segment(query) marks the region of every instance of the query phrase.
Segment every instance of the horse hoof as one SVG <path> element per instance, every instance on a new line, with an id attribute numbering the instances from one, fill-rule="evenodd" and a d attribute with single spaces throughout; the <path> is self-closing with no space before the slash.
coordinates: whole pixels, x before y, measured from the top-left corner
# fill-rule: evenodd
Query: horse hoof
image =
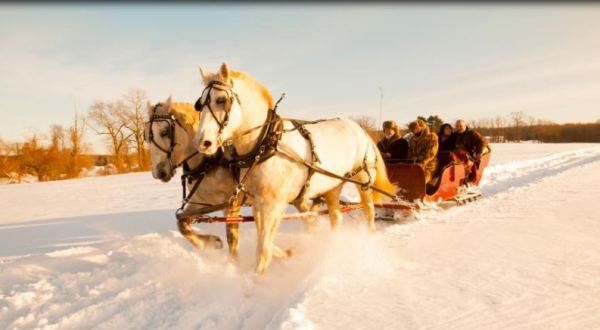
<path id="1" fill-rule="evenodd" d="M 210 240 L 210 246 L 216 249 L 222 249 L 224 245 L 220 237 L 216 236 L 212 236 Z"/>
<path id="2" fill-rule="evenodd" d="M 236 253 L 235 255 L 231 254 L 230 254 L 228 258 L 229 262 L 233 264 L 239 264 L 240 259 L 238 255 Z"/>

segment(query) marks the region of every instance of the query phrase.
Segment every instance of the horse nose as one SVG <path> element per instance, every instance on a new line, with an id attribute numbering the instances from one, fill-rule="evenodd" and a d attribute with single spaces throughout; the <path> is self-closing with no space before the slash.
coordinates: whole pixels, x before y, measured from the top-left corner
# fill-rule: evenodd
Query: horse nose
<path id="1" fill-rule="evenodd" d="M 205 140 L 203 143 L 203 147 L 205 148 L 209 148 L 212 144 L 212 142 L 211 141 Z"/>
<path id="2" fill-rule="evenodd" d="M 160 170 L 158 174 L 160 180 L 161 179 L 165 179 L 167 176 L 167 175 L 166 171 L 162 170 Z"/>

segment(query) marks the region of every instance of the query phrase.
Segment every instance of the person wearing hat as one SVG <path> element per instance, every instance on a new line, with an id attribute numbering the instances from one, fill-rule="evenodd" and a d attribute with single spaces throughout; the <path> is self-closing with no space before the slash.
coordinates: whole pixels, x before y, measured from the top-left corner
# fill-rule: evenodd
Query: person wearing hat
<path id="1" fill-rule="evenodd" d="M 390 146 L 401 137 L 399 128 L 396 122 L 392 120 L 388 121 L 383 121 L 383 131 L 384 135 L 377 144 L 377 146 L 381 153 L 384 159 L 388 159 L 392 157 Z"/>
<path id="2" fill-rule="evenodd" d="M 438 139 L 436 134 L 431 132 L 427 124 L 422 120 L 419 119 L 409 124 L 409 129 L 413 134 L 409 141 L 409 159 L 423 168 L 425 176 L 425 183 L 429 182 L 432 178 L 437 166 Z"/>
<path id="3" fill-rule="evenodd" d="M 469 128 L 464 120 L 460 119 L 457 120 L 455 125 L 456 129 L 455 136 L 455 148 L 454 152 L 460 161 L 465 164 L 465 170 L 467 174 L 466 182 L 473 181 L 476 177 L 476 172 L 479 167 L 479 163 L 481 162 L 481 156 L 488 146 L 488 142 L 480 133 Z"/>

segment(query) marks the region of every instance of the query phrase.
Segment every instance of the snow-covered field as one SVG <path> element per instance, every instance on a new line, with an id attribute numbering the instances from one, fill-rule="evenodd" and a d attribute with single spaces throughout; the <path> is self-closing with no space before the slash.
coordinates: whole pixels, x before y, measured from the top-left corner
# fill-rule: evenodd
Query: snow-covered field
<path id="1" fill-rule="evenodd" d="M 465 206 L 420 213 L 417 221 L 394 225 L 380 223 L 377 234 L 368 234 L 359 213 L 348 215 L 343 229 L 331 233 L 324 218 L 315 234 L 304 233 L 301 223 L 285 222 L 277 238 L 280 247 L 294 247 L 295 255 L 289 259 L 275 261 L 266 276 L 254 277 L 255 230 L 252 224 L 241 225 L 241 260 L 237 265 L 228 260 L 226 250 L 208 250 L 198 254 L 176 231 L 173 213 L 179 202 L 180 190 L 178 179 L 166 185 L 155 181 L 146 173 L 87 178 L 67 181 L 0 186 L 0 328 L 119 329 L 173 328 L 178 329 L 280 329 L 311 328 L 326 329 L 429 328 L 444 329 L 505 328 L 540 329 L 557 328 L 600 329 L 600 218 L 596 204 L 600 195 L 600 144 L 497 144 L 481 186 L 486 198 Z M 202 230 L 225 235 L 221 224 L 197 226 Z"/>

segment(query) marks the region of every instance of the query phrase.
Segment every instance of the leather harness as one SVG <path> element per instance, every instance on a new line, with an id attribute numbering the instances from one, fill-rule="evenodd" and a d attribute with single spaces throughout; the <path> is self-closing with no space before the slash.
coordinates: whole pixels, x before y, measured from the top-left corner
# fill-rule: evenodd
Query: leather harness
<path id="1" fill-rule="evenodd" d="M 272 109 L 269 109 L 265 123 L 259 126 L 252 128 L 240 135 L 244 135 L 261 128 L 257 144 L 247 154 L 239 155 L 230 140 L 221 145 L 225 152 L 219 155 L 217 164 L 228 167 L 237 185 L 235 190 L 228 202 L 231 207 L 241 193 L 253 197 L 246 189 L 245 182 L 249 174 L 256 165 L 269 159 L 277 153 L 306 166 L 308 171 L 307 179 L 293 202 L 301 201 L 309 187 L 312 176 L 316 173 L 335 178 L 345 182 L 349 182 L 360 185 L 363 190 L 370 188 L 386 195 L 395 197 L 387 192 L 372 185 L 372 179 L 368 170 L 367 157 L 366 153 L 361 166 L 347 173 L 342 176 L 324 169 L 317 165 L 321 161 L 318 157 L 310 131 L 306 129 L 305 125 L 315 124 L 326 120 L 307 121 L 281 118 L 276 112 L 279 104 L 286 94 L 283 94 Z M 196 111 L 201 112 L 205 106 L 219 126 L 217 141 L 221 139 L 220 135 L 228 123 L 229 116 L 234 100 L 241 104 L 238 96 L 233 90 L 233 85 L 217 81 L 210 81 L 195 104 Z M 299 133 L 309 143 L 311 154 L 311 162 L 307 161 L 279 142 L 283 134 L 297 129 Z M 225 109 L 225 117 L 221 122 L 211 107 L 211 89 L 216 89 L 226 92 L 229 102 L 229 109 Z M 351 178 L 365 170 L 369 176 L 368 182 L 361 182 Z M 284 121 L 290 121 L 295 128 L 286 130 L 283 125 Z M 198 180 L 195 187 L 191 190 L 188 196 L 193 194 L 201 180 Z M 198 175 L 204 176 L 207 170 L 198 170 Z M 241 169 L 248 169 L 245 175 L 241 177 Z M 204 95 L 206 95 L 205 101 L 201 102 Z"/>

